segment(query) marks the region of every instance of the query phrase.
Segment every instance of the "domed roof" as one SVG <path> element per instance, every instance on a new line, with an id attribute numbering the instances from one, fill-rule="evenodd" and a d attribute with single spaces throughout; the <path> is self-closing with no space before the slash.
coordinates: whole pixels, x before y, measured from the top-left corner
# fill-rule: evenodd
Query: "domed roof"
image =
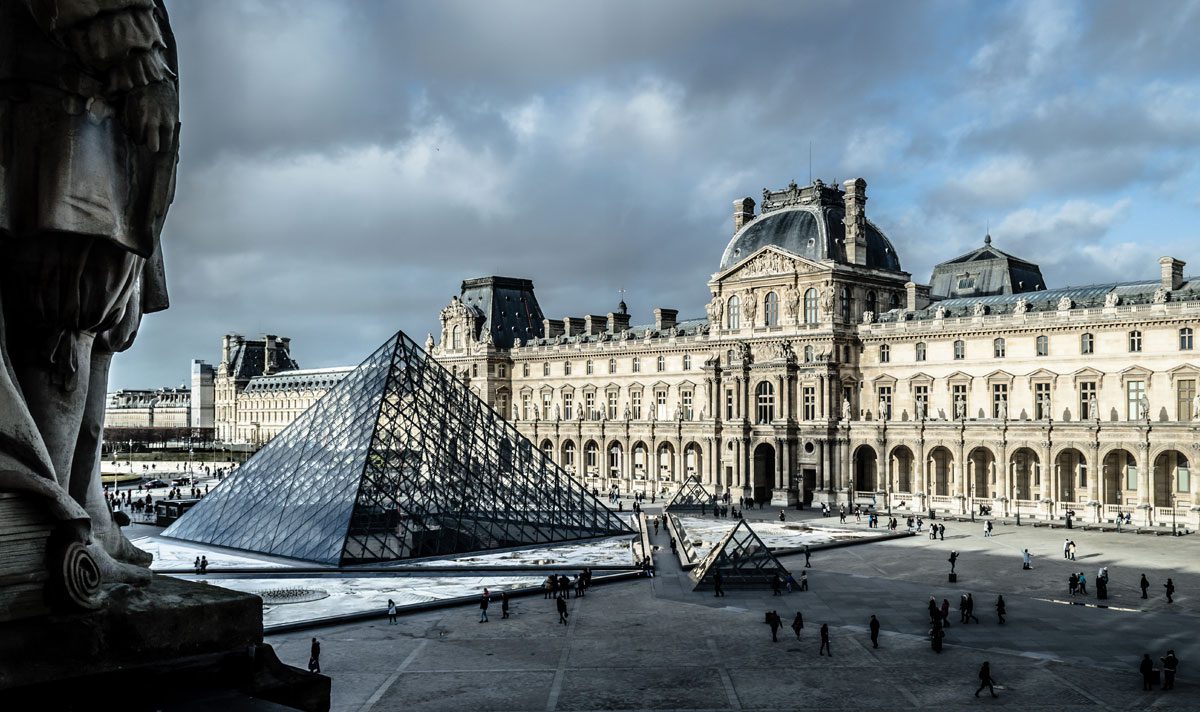
<path id="1" fill-rule="evenodd" d="M 771 245 L 812 261 L 831 261 L 847 264 L 845 245 L 844 207 L 829 205 L 805 205 L 782 208 L 765 214 L 747 224 L 733 237 L 723 254 L 720 266 L 721 271 L 730 268 L 764 246 Z M 867 245 L 866 267 L 895 271 L 901 271 L 899 259 L 891 243 L 873 223 L 866 221 Z"/>

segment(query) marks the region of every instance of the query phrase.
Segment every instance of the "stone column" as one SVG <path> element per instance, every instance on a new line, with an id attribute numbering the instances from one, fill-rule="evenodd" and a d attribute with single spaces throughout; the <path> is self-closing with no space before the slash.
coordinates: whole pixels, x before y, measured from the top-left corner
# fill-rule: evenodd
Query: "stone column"
<path id="1" fill-rule="evenodd" d="M 925 494 L 928 488 L 928 472 L 926 466 L 925 444 L 922 440 L 917 446 L 912 465 L 912 477 L 913 483 L 909 508 L 913 511 L 923 511 L 925 503 Z"/>
<path id="2" fill-rule="evenodd" d="M 1052 488 L 1052 481 L 1056 468 L 1055 464 L 1051 459 L 1051 450 L 1052 444 L 1048 437 L 1041 443 L 1043 452 L 1038 456 L 1041 463 L 1041 476 L 1040 497 L 1042 501 L 1038 510 L 1049 519 L 1054 515 L 1054 505 L 1058 498 L 1055 494 L 1058 490 Z"/>
<path id="3" fill-rule="evenodd" d="M 1095 503 L 1099 504 L 1090 506 L 1090 520 L 1095 523 L 1102 521 L 1103 515 L 1102 511 L 1103 505 L 1100 494 L 1103 486 L 1103 465 L 1099 458 L 1099 443 L 1094 443 L 1091 448 L 1089 462 L 1091 463 L 1087 483 L 1087 494 L 1089 505 Z"/>
<path id="4" fill-rule="evenodd" d="M 1152 522 L 1152 511 L 1153 501 L 1150 476 L 1149 446 L 1143 439 L 1138 445 L 1137 451 L 1138 473 L 1138 488 L 1137 492 L 1138 506 L 1135 516 L 1140 526 L 1149 526 Z"/>

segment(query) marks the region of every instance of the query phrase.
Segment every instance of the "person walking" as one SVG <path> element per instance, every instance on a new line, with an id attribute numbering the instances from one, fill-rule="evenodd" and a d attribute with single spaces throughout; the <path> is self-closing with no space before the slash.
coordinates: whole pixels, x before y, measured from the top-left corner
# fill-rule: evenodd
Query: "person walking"
<path id="1" fill-rule="evenodd" d="M 944 524 L 939 524 L 939 539 L 944 542 L 945 532 L 946 529 Z"/>
<path id="2" fill-rule="evenodd" d="M 1086 578 L 1085 573 L 1081 571 L 1078 575 L 1078 580 L 1079 590 L 1081 595 L 1087 596 L 1088 594 L 1086 586 Z"/>
<path id="3" fill-rule="evenodd" d="M 807 572 L 802 571 L 799 583 L 799 591 L 803 592 L 808 590 L 808 583 Z"/>
<path id="4" fill-rule="evenodd" d="M 199 556 L 196 556 L 194 563 L 194 573 L 198 575 L 201 573 L 201 560 Z"/>
<path id="5" fill-rule="evenodd" d="M 997 601 L 995 606 L 998 618 L 998 624 L 1001 625 L 1005 624 L 1006 605 L 1002 595 L 998 595 Z"/>
<path id="6" fill-rule="evenodd" d="M 805 568 L 811 568 L 810 558 L 811 554 L 810 546 L 806 543 L 804 547 L 805 564 Z"/>
<path id="7" fill-rule="evenodd" d="M 1075 543 L 1072 539 L 1069 543 L 1069 559 L 1075 562 L 1077 548 Z"/>
<path id="8" fill-rule="evenodd" d="M 945 628 L 949 628 L 949 614 L 951 609 L 948 599 L 944 598 L 940 610 L 940 615 L 943 627 Z"/>
<path id="9" fill-rule="evenodd" d="M 967 599 L 967 594 L 963 592 L 960 596 L 959 606 L 960 618 L 960 624 L 964 624 L 968 622 Z"/>
<path id="10" fill-rule="evenodd" d="M 979 620 L 974 614 L 974 605 L 973 596 L 971 593 L 967 593 L 966 602 L 966 618 L 968 619 L 963 622 L 968 623 L 973 619 L 977 625 L 981 622 Z"/>
<path id="11" fill-rule="evenodd" d="M 320 674 L 320 659 L 321 647 L 317 639 L 312 637 L 310 652 L 310 659 L 308 665 L 308 671 Z"/>
<path id="12" fill-rule="evenodd" d="M 801 637 L 801 632 L 804 627 L 803 617 L 801 612 L 797 611 L 795 616 L 791 624 L 791 628 L 792 628 L 798 641 Z"/>
<path id="13" fill-rule="evenodd" d="M 869 623 L 870 636 L 873 648 L 879 648 L 878 641 L 880 629 L 880 624 L 877 619 L 876 615 L 872 614 Z"/>
<path id="14" fill-rule="evenodd" d="M 1154 670 L 1153 663 L 1148 653 L 1145 653 L 1139 665 L 1139 671 L 1142 676 L 1143 682 L 1143 691 L 1148 691 L 1152 690 Z"/>
<path id="15" fill-rule="evenodd" d="M 829 635 L 828 624 L 822 624 L 820 631 L 820 643 L 819 654 L 823 656 L 827 650 L 831 658 L 832 656 Z"/>
<path id="16" fill-rule="evenodd" d="M 660 523 L 660 518 L 656 516 L 654 520 L 654 533 L 656 537 L 659 533 Z"/>
<path id="17" fill-rule="evenodd" d="M 209 563 L 206 556 L 201 556 L 200 567 L 200 574 L 206 574 Z"/>
<path id="18" fill-rule="evenodd" d="M 395 601 L 389 598 L 387 606 L 387 613 L 390 625 L 393 625 L 397 623 L 397 613 Z"/>
<path id="19" fill-rule="evenodd" d="M 771 585 L 773 593 L 773 596 L 782 596 L 782 581 L 777 571 L 776 573 L 773 574 Z"/>
<path id="20" fill-rule="evenodd" d="M 509 619 L 509 597 L 507 592 L 503 592 L 501 601 L 502 607 L 502 619 Z"/>
<path id="21" fill-rule="evenodd" d="M 1070 539 L 1064 539 L 1063 550 L 1063 559 L 1070 559 Z"/>
<path id="22" fill-rule="evenodd" d="M 981 684 L 975 693 L 976 698 L 986 686 L 993 698 L 998 697 L 994 690 L 994 681 L 991 676 L 989 662 L 985 661 L 982 665 L 978 674 L 979 679 Z"/>
<path id="23" fill-rule="evenodd" d="M 559 622 L 564 625 L 568 624 L 567 600 L 566 600 L 565 595 L 556 598 L 556 606 L 559 616 Z"/>
<path id="24" fill-rule="evenodd" d="M 1141 574 L 1140 587 L 1142 595 L 1141 596 L 1142 599 L 1148 599 L 1147 591 L 1150 585 L 1148 580 L 1145 574 Z"/>
<path id="25" fill-rule="evenodd" d="M 480 616 L 479 623 L 489 622 L 487 611 L 490 601 L 490 592 L 485 587 L 480 603 Z"/>
<path id="26" fill-rule="evenodd" d="M 931 595 L 928 605 L 928 609 L 930 620 L 930 626 L 935 625 L 941 618 L 941 614 L 935 597 Z"/>
<path id="27" fill-rule="evenodd" d="M 723 588 L 723 576 L 720 570 L 717 569 L 714 575 L 714 588 L 715 590 L 714 597 L 724 597 L 725 595 Z"/>
<path id="28" fill-rule="evenodd" d="M 778 517 L 780 522 L 784 522 L 785 520 L 785 513 L 783 509 L 781 509 L 780 508 Z"/>
<path id="29" fill-rule="evenodd" d="M 1176 674 L 1178 666 L 1178 660 L 1173 649 L 1168 651 L 1165 657 L 1160 658 L 1163 664 L 1163 684 L 1162 689 L 1164 691 L 1173 689 Z"/>
<path id="30" fill-rule="evenodd" d="M 951 574 L 955 573 L 956 562 L 959 555 L 956 550 L 952 550 L 948 560 L 951 565 Z"/>
<path id="31" fill-rule="evenodd" d="M 1168 604 L 1173 603 L 1173 595 L 1175 591 L 1175 586 L 1171 578 L 1169 577 L 1164 585 L 1166 592 L 1166 596 Z"/>
<path id="32" fill-rule="evenodd" d="M 932 646 L 933 651 L 940 654 L 942 651 L 942 643 L 944 636 L 944 629 L 940 621 L 935 623 L 930 632 L 931 648 Z"/>
<path id="33" fill-rule="evenodd" d="M 1077 573 L 1071 572 L 1068 578 L 1068 586 L 1070 595 L 1074 596 L 1076 594 L 1079 582 Z"/>
<path id="34" fill-rule="evenodd" d="M 1031 555 L 1028 549 L 1024 549 L 1022 554 L 1023 560 L 1023 570 L 1032 570 L 1031 561 Z"/>
<path id="35" fill-rule="evenodd" d="M 778 642 L 777 634 L 782 625 L 781 617 L 778 615 L 777 611 L 771 611 L 767 616 L 772 638 L 772 642 Z"/>

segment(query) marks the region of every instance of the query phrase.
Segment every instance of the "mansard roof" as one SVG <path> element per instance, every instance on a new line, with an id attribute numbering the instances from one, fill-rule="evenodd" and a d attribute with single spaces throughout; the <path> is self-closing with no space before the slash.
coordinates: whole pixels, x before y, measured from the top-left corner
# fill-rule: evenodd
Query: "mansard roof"
<path id="1" fill-rule="evenodd" d="M 489 276 L 462 281 L 460 300 L 484 319 L 478 338 L 490 332 L 492 342 L 499 348 L 512 348 L 515 339 L 527 341 L 541 335 L 544 317 L 533 291 L 533 281 L 526 279 L 497 276 Z"/>
<path id="2" fill-rule="evenodd" d="M 977 297 L 1031 292 L 1045 289 L 1045 282 L 1038 265 L 1006 253 L 993 246 L 991 236 L 986 235 L 983 246 L 935 266 L 930 282 L 931 295 L 935 298 Z"/>

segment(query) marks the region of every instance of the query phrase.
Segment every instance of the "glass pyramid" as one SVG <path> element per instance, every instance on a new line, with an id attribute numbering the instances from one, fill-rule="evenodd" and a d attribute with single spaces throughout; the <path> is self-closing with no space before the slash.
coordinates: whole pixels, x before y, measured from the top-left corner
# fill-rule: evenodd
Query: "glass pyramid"
<path id="1" fill-rule="evenodd" d="M 769 587 L 776 572 L 783 582 L 787 579 L 788 573 L 750 526 L 745 519 L 739 521 L 689 574 L 695 583 L 693 591 L 713 586 L 713 579 L 717 570 L 721 570 L 723 586 Z"/>
<path id="2" fill-rule="evenodd" d="M 680 488 L 667 504 L 664 510 L 673 512 L 680 511 L 688 512 L 695 511 L 711 511 L 715 500 L 702 485 L 699 479 L 694 476 L 689 476 L 682 484 Z"/>
<path id="3" fill-rule="evenodd" d="M 167 537 L 333 565 L 374 563 L 632 533 L 631 528 L 412 341 L 400 331 L 162 534 Z"/>

